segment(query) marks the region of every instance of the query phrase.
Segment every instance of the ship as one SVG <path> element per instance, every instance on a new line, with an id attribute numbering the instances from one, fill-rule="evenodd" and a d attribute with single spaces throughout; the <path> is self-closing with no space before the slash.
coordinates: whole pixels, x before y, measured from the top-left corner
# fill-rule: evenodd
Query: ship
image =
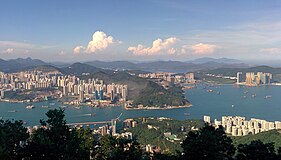
<path id="1" fill-rule="evenodd" d="M 14 113 L 18 111 L 16 110 L 10 110 L 7 112 L 12 113 Z"/>
<path id="2" fill-rule="evenodd" d="M 35 108 L 34 105 L 30 105 L 26 106 L 26 109 L 31 109 Z"/>
<path id="3" fill-rule="evenodd" d="M 265 99 L 272 98 L 272 96 L 270 95 L 268 95 L 263 98 Z"/>
<path id="4" fill-rule="evenodd" d="M 81 107 L 77 107 L 79 106 L 73 108 L 77 109 L 81 109 Z"/>

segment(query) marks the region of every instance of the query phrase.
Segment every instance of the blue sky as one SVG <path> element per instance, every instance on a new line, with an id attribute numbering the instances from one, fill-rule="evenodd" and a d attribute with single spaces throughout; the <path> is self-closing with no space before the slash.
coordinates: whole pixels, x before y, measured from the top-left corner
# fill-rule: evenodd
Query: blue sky
<path id="1" fill-rule="evenodd" d="M 119 60 L 179 60 L 183 61 L 201 57 L 224 57 L 255 61 L 268 60 L 281 60 L 281 1 L 247 0 L 226 1 L 222 0 L 152 0 L 135 1 L 129 0 L 85 0 L 81 1 L 67 0 L 50 0 L 46 1 L 30 0 L 2 0 L 1 4 L 0 17 L 0 58 L 7 59 L 21 57 L 28 57 L 37 58 L 48 61 L 71 61 L 104 60 L 108 61 Z"/>

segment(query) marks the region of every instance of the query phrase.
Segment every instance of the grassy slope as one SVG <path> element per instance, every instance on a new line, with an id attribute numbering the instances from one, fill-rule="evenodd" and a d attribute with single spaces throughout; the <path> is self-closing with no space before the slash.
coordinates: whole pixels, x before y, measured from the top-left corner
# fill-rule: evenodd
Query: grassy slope
<path id="1" fill-rule="evenodd" d="M 249 144 L 251 141 L 260 139 L 261 141 L 265 143 L 274 142 L 275 146 L 275 148 L 277 148 L 281 147 L 281 135 L 280 131 L 275 130 L 271 130 L 271 131 L 264 132 L 254 135 L 248 135 L 240 137 L 232 137 L 233 141 L 235 145 L 242 144 Z"/>

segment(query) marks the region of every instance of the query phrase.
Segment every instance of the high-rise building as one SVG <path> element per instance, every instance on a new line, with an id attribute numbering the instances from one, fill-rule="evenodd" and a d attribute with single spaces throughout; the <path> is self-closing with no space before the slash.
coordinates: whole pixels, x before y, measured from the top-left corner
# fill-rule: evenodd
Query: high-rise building
<path id="1" fill-rule="evenodd" d="M 5 94 L 5 91 L 4 90 L 0 90 L 0 98 L 4 98 Z"/>
<path id="2" fill-rule="evenodd" d="M 103 100 L 104 99 L 103 90 L 101 90 L 99 91 L 100 97 L 100 99 Z"/>
<path id="3" fill-rule="evenodd" d="M 84 91 L 82 90 L 80 90 L 79 95 L 79 100 L 80 102 L 84 102 Z"/>
<path id="4" fill-rule="evenodd" d="M 117 120 L 113 119 L 111 121 L 112 135 L 115 135 L 117 132 L 116 126 L 117 122 Z"/>
<path id="5" fill-rule="evenodd" d="M 210 116 L 204 116 L 204 122 L 207 123 L 211 124 L 211 121 Z"/>
<path id="6" fill-rule="evenodd" d="M 242 81 L 242 72 L 237 72 L 237 84 L 240 84 Z"/>

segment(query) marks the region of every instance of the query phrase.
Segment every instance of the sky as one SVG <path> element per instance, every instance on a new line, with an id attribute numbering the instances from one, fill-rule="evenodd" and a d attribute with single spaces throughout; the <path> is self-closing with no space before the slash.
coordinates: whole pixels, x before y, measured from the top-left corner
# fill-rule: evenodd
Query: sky
<path id="1" fill-rule="evenodd" d="M 5 59 L 32 57 L 51 62 L 62 61 L 66 62 L 100 60 L 109 61 L 121 60 L 140 61 L 171 60 L 186 61 L 202 57 L 208 57 L 219 58 L 223 57 L 251 61 L 281 61 L 281 0 L 237 0 L 233 1 L 219 0 L 128 0 L 48 0 L 2 0 L 0 14 L 0 58 Z"/>

